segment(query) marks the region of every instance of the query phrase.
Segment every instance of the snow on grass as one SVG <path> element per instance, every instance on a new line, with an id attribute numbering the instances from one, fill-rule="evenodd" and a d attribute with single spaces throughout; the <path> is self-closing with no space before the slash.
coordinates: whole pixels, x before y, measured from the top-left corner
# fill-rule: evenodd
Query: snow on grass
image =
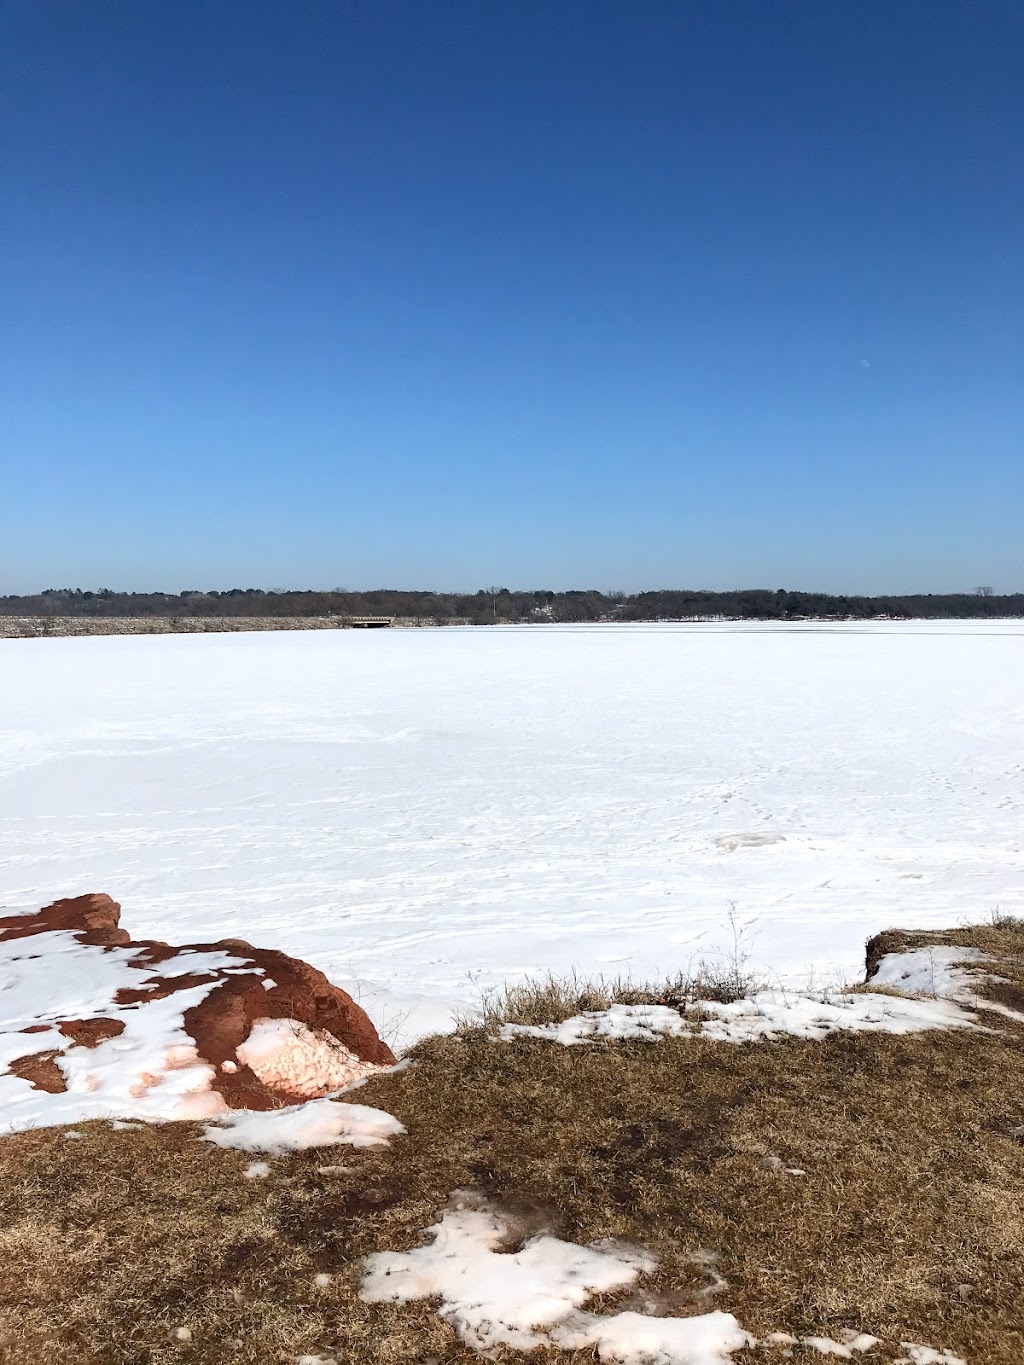
<path id="1" fill-rule="evenodd" d="M 815 996 L 761 992 L 750 998 L 728 1003 L 705 1001 L 698 1006 L 702 1018 L 695 1028 L 704 1036 L 726 1042 L 739 1043 L 790 1036 L 819 1041 L 835 1031 L 874 1032 L 901 1034 L 931 1030 L 975 1027 L 972 1015 L 950 1001 L 903 998 L 869 992 Z"/>
<path id="2" fill-rule="evenodd" d="M 871 986 L 886 985 L 911 994 L 929 995 L 970 1002 L 975 996 L 974 987 L 991 978 L 977 969 L 987 961 L 984 954 L 974 948 L 937 945 L 932 947 L 887 954 L 880 959 L 870 981 Z"/>
<path id="3" fill-rule="evenodd" d="M 406 1130 L 398 1120 L 384 1111 L 366 1106 L 321 1099 L 276 1110 L 261 1112 L 238 1110 L 223 1114 L 204 1130 L 204 1138 L 218 1146 L 277 1155 L 319 1147 L 346 1145 L 359 1148 L 386 1145 L 392 1137 L 404 1134 Z"/>
<path id="4" fill-rule="evenodd" d="M 613 1005 L 608 1010 L 587 1012 L 558 1023 L 538 1025 L 504 1024 L 498 1036 L 507 1041 L 524 1036 L 571 1046 L 598 1041 L 655 1041 L 660 1038 L 697 1034 L 724 1042 L 741 1043 L 790 1035 L 817 1041 L 836 1031 L 907 1033 L 925 1030 L 974 1027 L 973 1016 L 952 1001 L 914 999 L 867 992 L 824 994 L 816 996 L 761 991 L 752 997 L 731 1002 L 699 1001 L 686 1017 L 666 1006 Z"/>
<path id="5" fill-rule="evenodd" d="M 881 1343 L 879 1338 L 865 1333 L 856 1333 L 849 1331 L 844 1333 L 841 1341 L 821 1336 L 806 1336 L 799 1339 L 801 1343 L 817 1351 L 822 1355 L 838 1357 L 842 1359 L 852 1359 L 855 1353 L 861 1353 L 871 1350 Z"/>
<path id="6" fill-rule="evenodd" d="M 901 1347 L 906 1352 L 905 1356 L 898 1359 L 894 1365 L 966 1365 L 966 1361 L 962 1358 L 945 1349 L 939 1349 L 910 1342 L 902 1342 Z"/>
<path id="7" fill-rule="evenodd" d="M 1005 978 L 982 969 L 987 965 L 993 965 L 992 960 L 975 948 L 938 945 L 886 954 L 879 961 L 867 986 L 883 985 L 910 994 L 919 994 L 957 1002 L 1003 1016 L 1017 1023 L 1024 1023 L 1023 1013 L 985 995 L 982 988 L 990 984 L 1004 982 Z"/>
<path id="8" fill-rule="evenodd" d="M 558 1023 L 531 1025 L 509 1023 L 501 1027 L 500 1036 L 506 1040 L 522 1037 L 538 1038 L 568 1046 L 573 1046 L 594 1041 L 632 1041 L 653 1042 L 663 1037 L 681 1036 L 689 1031 L 686 1023 L 678 1011 L 665 1006 L 612 1004 L 607 1010 L 587 1011 Z"/>
<path id="9" fill-rule="evenodd" d="M 660 980 L 718 945 L 727 901 L 756 923 L 755 965 L 790 984 L 860 978 L 865 935 L 891 923 L 917 929 L 973 920 L 993 905 L 1024 914 L 1024 802 L 1016 762 L 1024 729 L 1024 629 L 1019 622 L 725 625 L 254 634 L 0 641 L 0 903 L 34 908 L 77 890 L 106 890 L 125 905 L 134 934 L 174 941 L 241 936 L 301 957 L 356 994 L 382 1031 L 402 1045 L 472 1009 L 480 989 L 550 972 Z"/>
<path id="10" fill-rule="evenodd" d="M 403 1304 L 429 1299 L 439 1300 L 437 1312 L 470 1347 L 486 1355 L 501 1346 L 523 1351 L 546 1347 L 572 1351 L 596 1351 L 598 1359 L 620 1365 L 727 1365 L 735 1352 L 760 1344 L 730 1313 L 717 1310 L 686 1317 L 657 1317 L 631 1311 L 603 1315 L 586 1311 L 585 1305 L 592 1296 L 629 1287 L 658 1265 L 647 1251 L 612 1241 L 585 1247 L 544 1234 L 531 1236 L 515 1251 L 513 1221 L 471 1191 L 457 1191 L 437 1221 L 427 1229 L 429 1244 L 409 1251 L 374 1253 L 365 1259 L 360 1296 L 364 1301 Z M 797 1337 L 778 1331 L 764 1338 L 764 1344 L 787 1348 L 801 1343 L 823 1354 L 849 1359 L 880 1344 L 880 1338 L 847 1329 L 836 1339 L 820 1336 Z M 714 1293 L 726 1283 L 714 1272 Z M 700 1254 L 701 1264 L 714 1262 L 710 1253 Z M 950 1358 L 948 1365 L 964 1365 Z"/>
<path id="11" fill-rule="evenodd" d="M 508 1224 L 501 1214 L 464 1195 L 455 1198 L 462 1206 L 446 1211 L 429 1230 L 432 1244 L 403 1253 L 381 1252 L 367 1257 L 360 1295 L 365 1301 L 405 1303 L 432 1298 L 440 1299 L 439 1313 L 468 1345 L 484 1353 L 501 1345 L 525 1351 L 544 1346 L 573 1350 L 598 1349 L 601 1359 L 635 1365 L 658 1360 L 667 1365 L 723 1365 L 734 1351 L 753 1342 L 731 1315 L 717 1311 L 687 1319 L 649 1318 L 631 1312 L 602 1317 L 581 1310 L 590 1297 L 632 1285 L 640 1273 L 655 1269 L 655 1261 L 644 1251 L 617 1245 L 585 1247 L 545 1235 L 532 1237 L 516 1252 L 500 1250 L 508 1235 Z"/>

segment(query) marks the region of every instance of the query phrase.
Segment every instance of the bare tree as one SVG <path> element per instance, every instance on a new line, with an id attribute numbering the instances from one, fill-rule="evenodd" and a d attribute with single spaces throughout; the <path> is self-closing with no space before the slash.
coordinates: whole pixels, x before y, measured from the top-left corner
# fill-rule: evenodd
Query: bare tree
<path id="1" fill-rule="evenodd" d="M 994 590 L 992 586 L 983 585 L 976 587 L 975 594 L 981 597 L 990 597 L 994 595 Z"/>

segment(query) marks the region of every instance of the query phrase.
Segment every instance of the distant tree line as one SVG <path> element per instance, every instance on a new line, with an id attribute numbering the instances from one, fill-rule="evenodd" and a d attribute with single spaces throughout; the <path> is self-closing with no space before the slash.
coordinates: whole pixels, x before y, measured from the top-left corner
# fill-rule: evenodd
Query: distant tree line
<path id="1" fill-rule="evenodd" d="M 1024 617 L 1024 593 L 998 595 L 988 587 L 955 594 L 890 595 L 869 597 L 764 589 L 726 591 L 664 590 L 629 594 L 595 589 L 557 592 L 548 590 L 518 591 L 495 587 L 468 594 L 382 589 L 363 592 L 335 591 L 270 591 L 236 588 L 225 591 L 125 593 L 110 590 L 48 589 L 37 595 L 0 597 L 0 615 L 102 617 L 303 616 L 338 617 L 380 615 L 435 622 L 458 620 L 477 625 L 550 621 L 566 623 L 717 619 L 762 620 L 835 619 L 859 620 L 883 617 L 908 619 Z"/>

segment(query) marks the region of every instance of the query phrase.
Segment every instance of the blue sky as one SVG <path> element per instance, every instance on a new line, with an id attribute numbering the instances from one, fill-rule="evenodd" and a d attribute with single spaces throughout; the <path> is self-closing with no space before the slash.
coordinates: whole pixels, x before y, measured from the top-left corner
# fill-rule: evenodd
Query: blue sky
<path id="1" fill-rule="evenodd" d="M 371 0 L 144 0 L 4 0 L 0 19 L 0 593 L 63 586 L 131 588 L 595 586 L 600 588 L 778 586 L 866 592 L 1024 586 L 1021 356 L 1024 352 L 1024 8 L 1018 0 L 671 0 Z"/>

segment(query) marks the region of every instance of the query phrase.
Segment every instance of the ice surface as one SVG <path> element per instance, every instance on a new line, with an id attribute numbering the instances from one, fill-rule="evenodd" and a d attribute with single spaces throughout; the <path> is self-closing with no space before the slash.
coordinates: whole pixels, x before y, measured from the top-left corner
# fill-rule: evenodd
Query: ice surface
<path id="1" fill-rule="evenodd" d="M 177 942 L 238 936 L 303 957 L 355 993 L 384 1032 L 400 1042 L 449 1023 L 452 1007 L 470 1008 L 484 988 L 549 970 L 659 978 L 726 944 L 722 921 L 729 900 L 752 925 L 754 959 L 797 988 L 860 978 L 865 935 L 888 926 L 936 927 L 984 917 L 994 906 L 1024 914 L 1024 794 L 1019 777 L 1024 723 L 1024 626 L 1019 621 L 777 627 L 773 625 L 407 630 L 0 641 L 0 905 L 31 911 L 58 896 L 103 889 L 122 902 L 131 934 Z"/>

